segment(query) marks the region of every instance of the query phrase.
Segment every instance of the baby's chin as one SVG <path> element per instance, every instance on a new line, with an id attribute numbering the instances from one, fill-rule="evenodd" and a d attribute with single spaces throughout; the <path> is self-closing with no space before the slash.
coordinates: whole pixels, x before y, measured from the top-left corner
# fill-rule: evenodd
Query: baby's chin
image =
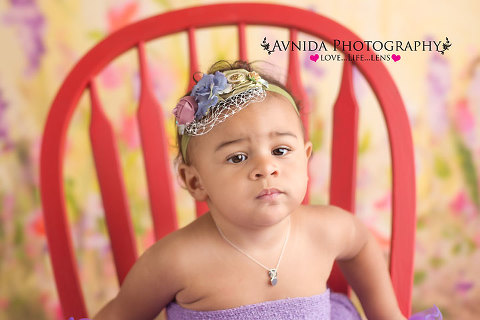
<path id="1" fill-rule="evenodd" d="M 256 217 L 262 217 L 273 222 L 277 222 L 282 219 L 283 219 L 294 212 L 299 208 L 301 204 L 295 205 L 296 206 L 281 204 L 267 204 L 258 207 L 253 210 L 253 215 Z"/>

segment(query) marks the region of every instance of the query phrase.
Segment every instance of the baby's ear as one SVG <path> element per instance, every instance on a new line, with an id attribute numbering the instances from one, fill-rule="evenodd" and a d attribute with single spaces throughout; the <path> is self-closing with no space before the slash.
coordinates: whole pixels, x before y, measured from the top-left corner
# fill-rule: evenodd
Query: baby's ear
<path id="1" fill-rule="evenodd" d="M 181 163 L 178 167 L 178 172 L 181 179 L 183 183 L 189 192 L 195 200 L 200 201 L 207 201 L 208 195 L 204 187 L 200 176 L 198 172 L 194 166 L 185 164 L 186 163 Z"/>
<path id="2" fill-rule="evenodd" d="M 310 157 L 311 157 L 313 149 L 313 145 L 311 141 L 306 141 L 304 145 L 304 148 L 306 155 L 308 161 Z"/>

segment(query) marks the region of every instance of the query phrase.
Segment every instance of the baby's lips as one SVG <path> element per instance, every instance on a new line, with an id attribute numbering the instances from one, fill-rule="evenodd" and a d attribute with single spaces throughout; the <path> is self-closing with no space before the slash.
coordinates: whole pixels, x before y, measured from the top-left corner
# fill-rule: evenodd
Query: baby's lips
<path id="1" fill-rule="evenodd" d="M 260 196 L 268 195 L 276 193 L 283 193 L 283 192 L 276 188 L 269 188 L 267 189 L 263 189 L 257 196 L 257 198 L 262 197 Z"/>

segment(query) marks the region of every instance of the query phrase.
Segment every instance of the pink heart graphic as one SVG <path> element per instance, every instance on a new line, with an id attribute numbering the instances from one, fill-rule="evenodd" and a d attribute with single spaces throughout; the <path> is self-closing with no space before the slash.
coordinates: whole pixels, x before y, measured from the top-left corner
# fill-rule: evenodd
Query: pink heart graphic
<path id="1" fill-rule="evenodd" d="M 310 57 L 310 61 L 311 60 L 315 62 L 319 59 L 319 55 L 317 54 L 313 55 L 311 55 Z"/>
<path id="2" fill-rule="evenodd" d="M 394 61 L 395 62 L 399 61 L 401 58 L 401 56 L 399 55 L 394 54 L 393 53 L 392 58 Z"/>

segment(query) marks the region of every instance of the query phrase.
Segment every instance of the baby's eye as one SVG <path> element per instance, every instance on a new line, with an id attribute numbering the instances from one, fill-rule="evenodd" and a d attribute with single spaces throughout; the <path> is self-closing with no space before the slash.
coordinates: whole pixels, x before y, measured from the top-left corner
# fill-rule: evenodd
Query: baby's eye
<path id="1" fill-rule="evenodd" d="M 280 147 L 275 149 L 272 151 L 272 154 L 276 155 L 280 155 L 281 156 L 286 155 L 287 152 L 292 150 L 288 149 L 290 148 L 284 147 Z"/>
<path id="2" fill-rule="evenodd" d="M 243 154 L 237 154 L 227 159 L 227 162 L 234 163 L 239 163 L 246 160 L 247 158 L 247 156 Z"/>

